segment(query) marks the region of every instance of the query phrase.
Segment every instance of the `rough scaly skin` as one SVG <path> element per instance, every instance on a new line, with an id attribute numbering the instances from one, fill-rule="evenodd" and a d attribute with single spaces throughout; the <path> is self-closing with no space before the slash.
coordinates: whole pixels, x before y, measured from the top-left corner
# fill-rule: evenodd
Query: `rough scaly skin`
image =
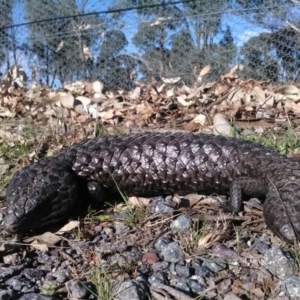
<path id="1" fill-rule="evenodd" d="M 183 194 L 194 192 L 208 193 L 215 192 L 222 194 L 229 192 L 230 202 L 226 209 L 237 213 L 241 208 L 242 194 L 253 196 L 265 196 L 264 213 L 266 223 L 272 230 L 289 241 L 300 237 L 300 163 L 263 146 L 249 141 L 204 134 L 182 133 L 142 133 L 119 136 L 111 136 L 86 140 L 68 147 L 56 155 L 23 168 L 16 173 L 9 184 L 6 195 L 7 207 L 4 226 L 13 232 L 21 232 L 35 229 L 64 220 L 74 211 L 80 198 L 85 197 L 87 192 L 96 197 L 104 189 L 116 189 L 116 185 L 128 195 L 146 196 L 171 194 L 175 192 Z"/>

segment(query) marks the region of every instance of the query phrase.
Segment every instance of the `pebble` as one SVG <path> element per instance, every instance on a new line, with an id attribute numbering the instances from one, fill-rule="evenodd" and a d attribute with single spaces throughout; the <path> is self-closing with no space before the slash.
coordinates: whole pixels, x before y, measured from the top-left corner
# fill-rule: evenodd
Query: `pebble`
<path id="1" fill-rule="evenodd" d="M 191 218 L 186 215 L 181 215 L 172 222 L 170 226 L 173 231 L 184 233 L 188 231 L 192 224 L 192 222 Z"/>
<path id="2" fill-rule="evenodd" d="M 183 251 L 182 250 L 177 242 L 172 242 L 163 247 L 163 248 L 161 252 L 162 255 L 167 262 L 176 262 L 184 257 Z"/>

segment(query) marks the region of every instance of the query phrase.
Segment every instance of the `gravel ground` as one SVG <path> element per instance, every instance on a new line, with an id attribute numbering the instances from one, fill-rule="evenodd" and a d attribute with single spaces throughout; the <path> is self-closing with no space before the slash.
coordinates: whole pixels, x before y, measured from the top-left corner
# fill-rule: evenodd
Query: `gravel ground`
<path id="1" fill-rule="evenodd" d="M 0 299 L 121 299 L 129 300 L 142 299 L 300 299 L 300 280 L 298 276 L 297 245 L 286 245 L 269 231 L 263 221 L 260 203 L 254 198 L 246 203 L 244 212 L 236 216 L 223 214 L 218 207 L 220 198 L 197 195 L 187 195 L 186 197 L 141 199 L 141 202 L 149 201 L 146 207 L 136 206 L 136 199 L 130 198 L 127 203 L 105 208 L 100 212 L 91 213 L 79 222 L 70 222 L 64 233 L 48 233 L 30 238 L 17 236 L 12 237 L 2 232 L 3 243 L 1 249 L 0 286 Z"/>
<path id="2" fill-rule="evenodd" d="M 67 229 L 59 233 L 46 233 L 33 237 L 10 236 L 3 231 L 2 237 L 0 277 L 0 299 L 122 299 L 126 300 L 145 299 L 256 299 L 300 299 L 300 280 L 298 273 L 299 250 L 298 245 L 286 245 L 266 228 L 262 215 L 261 206 L 256 198 L 245 203 L 245 211 L 236 216 L 225 214 L 219 209 L 221 197 L 210 197 L 192 194 L 184 197 L 140 199 L 130 198 L 127 203 L 104 207 L 101 212 L 92 212 L 78 222 L 70 222 Z M 145 207 L 136 204 L 147 203 Z"/>

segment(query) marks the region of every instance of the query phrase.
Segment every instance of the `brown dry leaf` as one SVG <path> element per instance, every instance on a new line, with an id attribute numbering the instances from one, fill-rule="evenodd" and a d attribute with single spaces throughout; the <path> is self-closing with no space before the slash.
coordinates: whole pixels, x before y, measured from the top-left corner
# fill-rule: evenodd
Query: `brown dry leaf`
<path id="1" fill-rule="evenodd" d="M 13 116 L 12 112 L 8 109 L 3 107 L 0 107 L 0 117 L 11 117 Z"/>
<path id="2" fill-rule="evenodd" d="M 80 116 L 76 117 L 76 120 L 80 123 L 85 123 L 89 117 L 86 113 L 85 115 L 78 115 Z"/>
<path id="3" fill-rule="evenodd" d="M 287 99 L 289 100 L 286 100 L 284 105 L 285 105 L 286 110 L 291 110 L 295 113 L 300 113 L 300 102 L 296 103 L 294 101 Z"/>
<path id="4" fill-rule="evenodd" d="M 34 245 L 35 248 L 40 247 L 44 247 L 44 245 L 54 245 L 61 241 L 61 238 L 54 234 L 50 232 L 45 232 L 45 233 L 28 238 L 23 241 L 26 243 L 32 242 L 31 245 Z"/>
<path id="5" fill-rule="evenodd" d="M 229 279 L 224 279 L 224 280 L 219 283 L 221 284 L 218 284 L 217 289 L 219 293 L 224 294 L 225 291 L 229 290 L 231 284 L 231 280 Z"/>
<path id="6" fill-rule="evenodd" d="M 243 65 L 242 64 L 238 64 L 234 66 L 230 71 L 231 74 L 233 74 L 238 70 L 243 70 Z"/>
<path id="7" fill-rule="evenodd" d="M 136 106 L 136 109 L 138 116 L 145 120 L 150 118 L 154 112 L 154 109 L 150 106 L 146 106 L 145 104 L 141 104 Z"/>
<path id="8" fill-rule="evenodd" d="M 190 94 L 192 90 L 191 88 L 185 85 L 184 85 L 180 87 L 178 87 L 177 92 L 178 90 L 178 94 Z"/>
<path id="9" fill-rule="evenodd" d="M 86 107 L 82 104 L 77 104 L 79 105 L 75 105 L 74 109 L 78 114 L 83 115 L 87 114 L 87 112 Z"/>
<path id="10" fill-rule="evenodd" d="M 12 133 L 8 131 L 0 129 L 0 138 L 6 141 L 11 140 L 13 141 L 14 139 L 14 137 Z"/>
<path id="11" fill-rule="evenodd" d="M 73 108 L 74 103 L 74 99 L 73 95 L 65 93 L 59 93 L 58 97 L 57 98 L 60 102 L 62 106 L 69 109 Z"/>
<path id="12" fill-rule="evenodd" d="M 263 104 L 262 103 L 262 108 L 273 107 L 275 102 L 275 100 L 274 96 L 270 95 L 268 96 L 267 96 Z"/>
<path id="13" fill-rule="evenodd" d="M 205 66 L 201 71 L 200 70 L 199 76 L 203 76 L 210 72 L 211 68 L 210 65 Z"/>
<path id="14" fill-rule="evenodd" d="M 109 91 L 104 94 L 110 99 L 114 99 L 115 97 L 114 93 L 110 91 Z"/>
<path id="15" fill-rule="evenodd" d="M 136 100 L 139 99 L 139 98 L 141 94 L 141 86 L 140 88 L 139 86 L 134 89 L 134 90 L 129 92 L 128 94 L 128 98 L 132 100 Z"/>
<path id="16" fill-rule="evenodd" d="M 208 234 L 203 235 L 205 234 L 202 235 L 197 244 L 200 248 L 204 247 L 206 248 L 210 246 L 208 245 L 211 245 L 216 242 L 219 238 L 216 234 L 217 233 L 206 233 Z"/>
<path id="17" fill-rule="evenodd" d="M 228 103 L 234 104 L 240 106 L 244 105 L 243 104 L 242 100 L 243 102 L 243 99 L 246 104 L 247 102 L 247 100 L 245 98 L 245 93 L 240 89 L 234 89 L 234 90 L 230 92 L 227 99 Z"/>
<path id="18" fill-rule="evenodd" d="M 105 120 L 109 120 L 113 118 L 115 114 L 114 115 L 114 110 L 111 109 L 105 112 L 100 112 L 99 115 L 100 118 L 105 121 Z"/>
<path id="19" fill-rule="evenodd" d="M 203 114 L 200 114 L 196 116 L 191 122 L 196 123 L 202 125 L 204 125 L 206 122 L 207 116 Z"/>
<path id="20" fill-rule="evenodd" d="M 98 81 L 94 81 L 91 85 L 92 85 L 92 90 L 95 94 L 96 93 L 102 94 L 103 88 L 104 87 L 102 82 L 101 82 L 97 80 Z"/>
<path id="21" fill-rule="evenodd" d="M 266 97 L 265 91 L 262 90 L 259 86 L 255 86 L 252 90 L 250 94 L 254 96 L 256 101 L 257 101 L 259 105 L 261 105 L 265 103 Z"/>
<path id="22" fill-rule="evenodd" d="M 283 85 L 277 89 L 277 93 L 283 95 L 292 100 L 296 100 L 295 101 L 300 99 L 300 91 L 296 86 L 292 85 Z"/>
<path id="23" fill-rule="evenodd" d="M 48 244 L 43 243 L 39 243 L 39 242 L 35 240 L 36 241 L 33 241 L 30 245 L 34 248 L 40 251 L 47 252 L 45 251 L 49 251 L 49 249 L 47 245 Z"/>
<path id="24" fill-rule="evenodd" d="M 187 131 L 192 131 L 199 130 L 200 128 L 199 123 L 197 123 L 190 121 L 192 122 L 190 122 L 182 127 L 184 128 L 183 129 Z"/>
<path id="25" fill-rule="evenodd" d="M 57 117 L 60 118 L 67 118 L 69 116 L 70 112 L 71 111 L 66 108 L 62 107 L 57 107 L 55 108 L 54 109 L 55 112 Z"/>
<path id="26" fill-rule="evenodd" d="M 4 174 L 9 169 L 9 165 L 4 163 L 4 162 L 3 158 L 0 158 L 0 176 Z"/>
<path id="27" fill-rule="evenodd" d="M 80 102 L 85 106 L 89 105 L 91 102 L 91 101 L 88 97 L 82 96 L 78 96 L 75 98 L 74 105 L 76 105 L 76 101 L 79 101 Z"/>
<path id="28" fill-rule="evenodd" d="M 222 78 L 237 78 L 237 74 L 236 76 L 235 73 L 237 70 L 241 70 L 243 69 L 243 65 L 239 64 L 238 64 L 231 68 L 232 69 L 228 72 L 230 73 L 228 73 L 223 76 L 220 77 Z"/>
<path id="29" fill-rule="evenodd" d="M 173 97 L 175 93 L 174 92 L 174 87 L 170 88 L 172 89 L 167 90 L 166 95 L 167 98 Z"/>
<path id="30" fill-rule="evenodd" d="M 139 207 L 148 206 L 150 202 L 150 198 L 136 197 L 133 196 L 128 198 L 128 202 L 134 207 Z"/>
<path id="31" fill-rule="evenodd" d="M 56 234 L 60 235 L 66 232 L 68 232 L 74 229 L 79 227 L 79 221 L 70 221 L 69 223 L 65 225 L 54 234 Z"/>
<path id="32" fill-rule="evenodd" d="M 208 74 L 211 68 L 210 65 L 208 65 L 204 67 L 200 72 L 197 78 L 197 82 L 199 86 L 200 82 L 201 84 L 203 80 L 203 76 L 207 74 L 207 72 Z"/>
<path id="33" fill-rule="evenodd" d="M 107 96 L 101 93 L 95 93 L 93 99 L 92 97 L 93 102 L 100 103 L 98 102 L 103 102 L 107 100 Z"/>
<path id="34" fill-rule="evenodd" d="M 162 81 L 167 84 L 173 84 L 177 82 L 181 79 L 181 77 L 167 78 L 165 78 L 161 77 Z"/>
<path id="35" fill-rule="evenodd" d="M 194 194 L 190 194 L 183 197 L 188 200 L 189 200 L 189 207 L 191 208 L 193 207 L 203 199 L 203 196 L 202 195 Z"/>
<path id="36" fill-rule="evenodd" d="M 49 109 L 47 110 L 42 114 L 49 117 L 54 116 L 58 116 L 59 114 L 58 115 L 54 109 Z"/>
<path id="37" fill-rule="evenodd" d="M 215 95 L 217 95 L 217 96 L 222 94 L 229 90 L 229 86 L 225 84 L 220 84 L 219 86 L 218 84 L 215 90 Z"/>
<path id="38" fill-rule="evenodd" d="M 157 87 L 156 88 L 155 90 L 152 86 L 152 91 L 150 92 L 154 92 L 152 93 L 157 94 L 156 90 L 157 91 L 160 93 L 165 89 L 166 85 L 164 82 L 163 84 Z"/>
<path id="39" fill-rule="evenodd" d="M 188 102 L 184 100 L 188 98 L 184 95 L 183 95 L 181 96 L 176 97 L 177 101 L 183 106 L 187 107 L 192 105 L 196 102 L 193 101 L 190 101 Z"/>
<path id="40" fill-rule="evenodd" d="M 81 81 L 76 81 L 78 82 L 74 82 L 69 84 L 65 84 L 63 88 L 66 90 L 76 94 L 79 94 L 80 95 L 84 93 L 85 83 Z"/>
<path id="41" fill-rule="evenodd" d="M 253 288 L 255 289 L 251 289 L 250 292 L 255 295 L 258 299 L 263 299 L 265 295 L 265 292 L 261 291 L 263 290 L 259 288 Z"/>

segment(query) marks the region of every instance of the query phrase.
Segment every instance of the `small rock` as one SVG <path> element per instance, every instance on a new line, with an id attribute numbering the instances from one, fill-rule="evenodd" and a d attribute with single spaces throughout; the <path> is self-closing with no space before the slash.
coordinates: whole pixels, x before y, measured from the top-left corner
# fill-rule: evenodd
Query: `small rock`
<path id="1" fill-rule="evenodd" d="M 122 234 L 126 233 L 126 232 L 130 231 L 131 228 L 123 223 L 121 222 L 114 222 L 115 230 L 115 234 L 119 235 Z"/>
<path id="2" fill-rule="evenodd" d="M 178 276 L 184 278 L 188 278 L 190 275 L 190 271 L 189 267 L 176 264 L 175 269 L 176 272 Z"/>
<path id="3" fill-rule="evenodd" d="M 15 253 L 11 254 L 3 256 L 3 262 L 6 264 L 12 265 L 16 265 L 20 262 L 20 258 L 18 253 Z"/>
<path id="4" fill-rule="evenodd" d="M 165 270 L 169 268 L 169 263 L 166 261 L 161 261 L 163 262 L 158 262 L 153 264 L 152 267 L 153 271 L 155 272 Z"/>
<path id="5" fill-rule="evenodd" d="M 167 246 L 163 248 L 161 252 L 164 259 L 165 260 L 169 262 L 176 262 L 181 259 L 183 259 L 184 255 L 182 250 L 177 242 L 172 242 L 167 245 Z"/>
<path id="6" fill-rule="evenodd" d="M 15 278 L 11 278 L 4 283 L 9 286 L 15 291 L 21 291 L 23 286 L 23 284 L 18 278 L 14 277 Z"/>
<path id="7" fill-rule="evenodd" d="M 159 260 L 159 258 L 156 253 L 148 253 L 144 254 L 142 258 L 142 262 L 148 264 L 152 265 L 158 262 Z"/>
<path id="8" fill-rule="evenodd" d="M 19 265 L 17 266 L 1 267 L 0 270 L 0 279 L 6 279 L 19 274 L 23 270 L 24 266 L 23 265 Z"/>
<path id="9" fill-rule="evenodd" d="M 108 226 L 105 226 L 103 229 L 103 231 L 106 235 L 110 237 L 113 236 L 114 232 L 114 229 Z"/>
<path id="10" fill-rule="evenodd" d="M 66 269 L 61 269 L 63 270 L 59 270 L 52 272 L 52 274 L 51 275 L 56 278 L 56 281 L 60 283 L 63 283 L 67 281 L 70 275 L 68 270 Z"/>
<path id="11" fill-rule="evenodd" d="M 170 227 L 175 231 L 183 233 L 188 231 L 192 224 L 192 222 L 191 218 L 186 215 L 181 215 L 173 221 Z"/>
<path id="12" fill-rule="evenodd" d="M 259 241 L 255 243 L 254 247 L 259 253 L 264 254 L 270 249 L 270 246 L 263 242 Z"/>
<path id="13" fill-rule="evenodd" d="M 199 281 L 191 279 L 189 279 L 188 278 L 187 283 L 190 289 L 193 293 L 198 294 L 203 291 L 206 287 L 200 283 L 199 282 Z"/>
<path id="14" fill-rule="evenodd" d="M 15 293 L 11 290 L 0 290 L 0 299 L 2 300 L 6 300 L 15 299 L 14 294 Z"/>
<path id="15" fill-rule="evenodd" d="M 168 283 L 168 279 L 167 275 L 163 272 L 155 272 L 148 278 L 148 282 L 151 284 L 159 283 L 163 284 L 167 284 Z"/>
<path id="16" fill-rule="evenodd" d="M 142 259 L 143 253 L 135 247 L 132 247 L 129 251 L 125 251 L 123 252 L 123 256 L 127 258 L 129 260 L 133 262 L 135 262 Z"/>
<path id="17" fill-rule="evenodd" d="M 238 253 L 222 244 L 217 243 L 212 249 L 212 253 L 215 255 L 224 259 L 235 260 L 239 259 L 239 257 Z"/>
<path id="18" fill-rule="evenodd" d="M 263 261 L 264 261 L 265 266 L 272 274 L 277 276 L 281 279 L 283 279 L 290 276 L 296 275 L 297 271 L 297 268 L 294 260 L 289 253 L 285 251 L 279 247 L 272 247 L 271 249 L 265 252 Z"/>
<path id="19" fill-rule="evenodd" d="M 170 281 L 171 286 L 172 285 L 178 290 L 182 292 L 187 295 L 190 295 L 190 289 L 188 285 L 187 284 L 187 280 L 184 278 L 176 278 Z"/>
<path id="20" fill-rule="evenodd" d="M 169 214 L 169 215 L 173 214 L 174 210 L 174 208 L 167 205 L 166 205 L 164 197 L 159 196 L 157 197 L 151 197 L 151 201 L 147 208 L 151 213 L 156 214 Z"/>
<path id="21" fill-rule="evenodd" d="M 159 237 L 156 241 L 154 246 L 156 250 L 160 251 L 160 252 L 165 248 L 172 242 L 169 238 L 163 237 Z"/>
<path id="22" fill-rule="evenodd" d="M 286 278 L 285 277 L 284 281 L 279 283 L 276 287 L 275 291 L 277 291 L 278 296 L 282 296 L 286 295 L 287 292 L 291 298 L 292 299 L 300 299 L 300 278 L 297 276 L 291 276 Z"/>
<path id="23" fill-rule="evenodd" d="M 120 267 L 129 268 L 130 264 L 130 263 L 125 257 L 118 253 L 115 254 L 110 257 L 110 260 L 112 264 L 116 264 Z"/>
<path id="24" fill-rule="evenodd" d="M 88 296 L 89 292 L 85 286 L 80 282 L 76 280 L 71 280 L 71 281 L 66 284 L 68 284 L 68 288 L 70 293 L 69 297 L 74 298 L 84 298 Z"/>
<path id="25" fill-rule="evenodd" d="M 146 299 L 148 298 L 147 293 L 143 284 L 138 283 L 133 280 L 129 280 L 131 281 L 127 281 L 120 283 L 114 297 L 115 300 L 141 300 Z"/>
<path id="26" fill-rule="evenodd" d="M 50 297 L 37 294 L 33 293 L 27 293 L 29 294 L 25 294 L 20 298 L 18 299 L 21 300 L 51 300 L 55 298 L 51 297 Z"/>
<path id="27" fill-rule="evenodd" d="M 224 300 L 239 300 L 242 298 L 237 297 L 235 294 L 230 292 L 230 293 L 225 294 L 224 296 Z"/>
<path id="28" fill-rule="evenodd" d="M 53 261 L 54 261 L 58 258 L 54 256 L 52 256 L 50 255 L 45 252 L 39 252 L 38 259 L 37 257 L 38 262 L 46 265 L 51 265 Z"/>
<path id="29" fill-rule="evenodd" d="M 71 248 L 69 248 L 65 250 L 65 253 L 71 256 L 74 256 L 72 255 L 76 254 L 76 250 Z"/>
<path id="30" fill-rule="evenodd" d="M 195 275 L 194 275 L 190 277 L 191 280 L 196 281 L 201 285 L 204 289 L 207 288 L 207 284 L 205 278 L 201 276 Z"/>
<path id="31" fill-rule="evenodd" d="M 214 272 L 210 270 L 210 269 L 205 266 L 203 266 L 200 262 L 196 262 L 196 261 L 192 263 L 193 269 L 194 267 L 195 275 L 199 276 L 208 277 L 215 275 L 214 274 Z"/>
<path id="32" fill-rule="evenodd" d="M 36 268 L 37 269 L 31 268 L 26 268 L 20 273 L 23 275 L 27 278 L 33 280 L 34 282 L 38 279 L 44 276 L 44 271 L 41 270 Z"/>
<path id="33" fill-rule="evenodd" d="M 212 271 L 216 273 L 217 273 L 226 268 L 227 266 L 227 264 L 222 260 L 206 260 L 203 262 L 203 266 L 205 266 Z"/>
<path id="34" fill-rule="evenodd" d="M 118 242 L 119 241 L 115 242 L 112 246 L 114 250 L 120 253 L 122 253 L 128 250 L 129 247 L 128 246 L 126 242 L 127 241 L 120 241 Z"/>

